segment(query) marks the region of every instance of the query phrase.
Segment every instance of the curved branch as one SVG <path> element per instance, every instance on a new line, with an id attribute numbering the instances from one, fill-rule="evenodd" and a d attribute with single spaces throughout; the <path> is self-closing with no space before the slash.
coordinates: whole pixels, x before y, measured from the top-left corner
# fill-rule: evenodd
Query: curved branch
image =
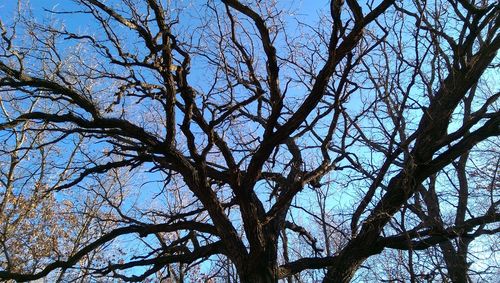
<path id="1" fill-rule="evenodd" d="M 379 245 L 385 248 L 389 248 L 403 250 L 423 250 L 445 241 L 459 237 L 475 238 L 481 235 L 498 232 L 498 228 L 491 231 L 489 230 L 485 230 L 479 233 L 468 233 L 478 226 L 488 224 L 500 222 L 500 213 L 490 213 L 490 214 L 480 217 L 469 219 L 461 224 L 450 227 L 443 230 L 439 230 L 431 228 L 421 231 L 417 229 L 393 236 L 386 237 L 382 237 L 377 241 L 376 245 Z M 410 240 L 416 238 L 420 240 Z"/>
<path id="2" fill-rule="evenodd" d="M 218 234 L 214 226 L 207 224 L 189 221 L 170 224 L 134 225 L 115 229 L 86 246 L 81 249 L 65 261 L 58 260 L 48 265 L 40 271 L 32 274 L 14 273 L 6 271 L 0 271 L 0 279 L 7 280 L 14 280 L 19 282 L 23 282 L 36 280 L 46 276 L 51 272 L 58 268 L 66 269 L 71 267 L 78 263 L 79 260 L 100 246 L 115 239 L 116 238 L 123 235 L 137 233 L 140 237 L 144 237 L 150 234 L 161 232 L 170 232 L 180 230 L 194 230 L 215 235 Z"/>

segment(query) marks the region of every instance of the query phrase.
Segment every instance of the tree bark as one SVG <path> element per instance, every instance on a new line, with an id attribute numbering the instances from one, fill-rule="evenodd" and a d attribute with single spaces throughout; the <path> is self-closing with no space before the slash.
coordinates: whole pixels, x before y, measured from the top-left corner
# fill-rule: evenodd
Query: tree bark
<path id="1" fill-rule="evenodd" d="M 238 271 L 241 283 L 271 283 L 278 282 L 278 269 L 276 264 L 269 265 L 262 261 L 257 260 L 258 262 L 249 263 L 247 268 Z"/>
<path id="2" fill-rule="evenodd" d="M 449 241 L 440 244 L 440 247 L 443 252 L 443 254 L 446 265 L 448 271 L 448 275 L 453 283 L 469 283 L 468 279 L 467 272 L 469 268 L 467 260 L 468 241 L 463 242 L 463 239 L 459 238 L 460 243 L 458 250 L 455 250 L 451 242 Z"/>
<path id="3" fill-rule="evenodd" d="M 322 283 L 345 283 L 350 282 L 361 264 L 364 260 L 358 260 L 347 262 L 343 261 L 336 264 L 334 268 L 330 268 L 324 278 Z"/>

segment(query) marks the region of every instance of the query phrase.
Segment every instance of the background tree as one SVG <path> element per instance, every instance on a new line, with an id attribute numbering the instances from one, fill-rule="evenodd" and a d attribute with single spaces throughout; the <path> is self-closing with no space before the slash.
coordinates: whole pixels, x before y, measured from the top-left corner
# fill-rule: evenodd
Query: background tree
<path id="1" fill-rule="evenodd" d="M 299 8 L 272 1 L 246 1 L 228 0 L 199 2 L 82 0 L 42 11 L 51 18 L 40 18 L 42 10 L 35 7 L 30 13 L 21 2 L 15 19 L 2 15 L 0 69 L 2 149 L 15 168 L 18 155 L 40 153 L 27 169 L 29 181 L 21 181 L 26 173 L 6 169 L 4 183 L 19 184 L 1 187 L 6 207 L 16 207 L 18 213 L 27 214 L 31 209 L 16 204 L 24 195 L 11 196 L 15 190 L 34 192 L 33 204 L 59 220 L 50 222 L 38 215 L 28 215 L 48 230 L 66 226 L 82 240 L 44 231 L 66 247 L 62 253 L 54 245 L 42 253 L 18 252 L 20 257 L 38 264 L 14 267 L 7 244 L 2 248 L 0 279 L 23 281 L 35 280 L 71 269 L 82 275 L 116 278 L 125 281 L 218 279 L 224 269 L 225 280 L 235 280 L 235 270 L 241 282 L 308 281 L 347 282 L 385 269 L 377 261 L 395 262 L 382 280 L 446 280 L 466 282 L 489 261 L 474 267 L 470 255 L 477 260 L 484 256 L 475 252 L 486 236 L 498 237 L 498 137 L 499 132 L 498 87 L 493 79 L 498 75 L 499 5 L 494 1 L 330 1 L 322 5 L 318 23 L 302 15 Z M 26 238 L 26 232 L 3 233 L 2 243 Z M 93 201 L 74 202 L 67 209 L 57 204 L 84 196 Z M 79 220 L 59 219 L 58 215 L 79 216 Z M 90 224 L 73 229 L 73 221 Z M 447 267 L 436 269 L 434 258 Z M 76 20 L 90 23 L 88 27 L 78 26 Z M 209 273 L 209 259 L 216 262 Z M 51 151 L 60 150 L 57 158 Z"/>

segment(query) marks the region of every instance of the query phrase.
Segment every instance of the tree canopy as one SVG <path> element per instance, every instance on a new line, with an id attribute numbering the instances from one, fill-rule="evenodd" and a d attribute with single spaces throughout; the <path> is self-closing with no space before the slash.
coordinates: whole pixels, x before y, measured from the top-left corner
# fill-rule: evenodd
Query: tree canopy
<path id="1" fill-rule="evenodd" d="M 500 6 L 497 1 L 443 0 L 363 1 L 341 0 L 321 1 L 199 0 L 77 0 L 63 4 L 18 2 L 2 4 L 0 20 L 0 280 L 29 281 L 45 278 L 55 282 L 123 281 L 208 282 L 349 282 L 354 281 L 419 282 L 423 281 L 462 282 L 490 280 L 500 273 L 498 262 L 500 133 L 499 88 Z"/>

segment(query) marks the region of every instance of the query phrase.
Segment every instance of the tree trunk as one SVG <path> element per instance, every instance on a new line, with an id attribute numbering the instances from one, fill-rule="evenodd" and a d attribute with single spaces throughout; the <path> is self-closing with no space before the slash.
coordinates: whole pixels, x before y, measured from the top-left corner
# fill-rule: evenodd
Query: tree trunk
<path id="1" fill-rule="evenodd" d="M 468 243 L 461 243 L 458 250 L 456 252 L 451 243 L 452 242 L 446 241 L 448 242 L 441 243 L 440 247 L 443 253 L 444 258 L 448 272 L 448 275 L 453 283 L 465 283 L 469 282 L 467 274 L 469 267 L 467 261 L 467 249 Z"/>
<path id="2" fill-rule="evenodd" d="M 351 281 L 354 275 L 358 269 L 362 262 L 362 261 L 358 263 L 345 264 L 341 264 L 337 265 L 333 268 L 330 268 L 325 276 L 323 280 L 323 283 L 347 283 Z"/>
<path id="3" fill-rule="evenodd" d="M 278 274 L 277 270 L 278 270 L 276 266 L 265 266 L 265 264 L 252 264 L 253 268 L 244 271 L 239 273 L 240 281 L 242 283 L 273 283 L 278 282 Z"/>
<path id="4" fill-rule="evenodd" d="M 259 253 L 250 253 L 250 255 L 243 260 L 239 261 L 236 266 L 239 277 L 241 283 L 271 283 L 278 282 L 279 270 L 277 262 L 277 258 L 276 253 L 277 245 L 276 241 L 270 241 L 267 246 L 268 249 L 263 250 Z"/>
<path id="5" fill-rule="evenodd" d="M 363 235 L 359 234 L 357 238 L 353 239 L 335 259 L 324 278 L 322 283 L 347 283 L 351 281 L 357 271 L 365 260 L 372 255 L 380 253 L 384 248 L 370 244 L 375 242 L 373 234 L 371 235 L 367 234 Z"/>

